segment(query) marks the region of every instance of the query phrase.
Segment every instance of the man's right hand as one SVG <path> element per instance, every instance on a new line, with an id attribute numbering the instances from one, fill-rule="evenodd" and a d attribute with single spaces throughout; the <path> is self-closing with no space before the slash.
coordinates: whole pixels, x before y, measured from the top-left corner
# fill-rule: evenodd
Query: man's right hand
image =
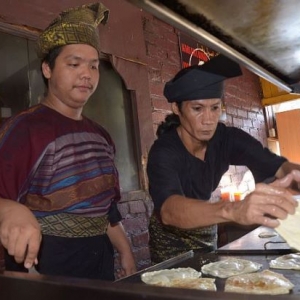
<path id="1" fill-rule="evenodd" d="M 272 184 L 257 183 L 255 190 L 245 197 L 243 201 L 234 203 L 233 211 L 232 215 L 235 222 L 245 225 L 258 224 L 274 228 L 279 225 L 279 219 L 284 220 L 288 214 L 294 214 L 298 204 L 288 188 L 293 180 L 299 180 L 299 173 L 290 173 L 284 177 L 276 180 Z"/>
<path id="2" fill-rule="evenodd" d="M 34 215 L 32 213 L 26 206 L 14 201 L 6 199 L 0 199 L 0 240 L 2 244 L 7 250 L 10 255 L 14 256 L 16 262 L 20 263 L 24 262 L 24 266 L 28 269 L 32 267 L 33 265 L 38 263 L 37 258 L 42 236 L 40 226 Z"/>

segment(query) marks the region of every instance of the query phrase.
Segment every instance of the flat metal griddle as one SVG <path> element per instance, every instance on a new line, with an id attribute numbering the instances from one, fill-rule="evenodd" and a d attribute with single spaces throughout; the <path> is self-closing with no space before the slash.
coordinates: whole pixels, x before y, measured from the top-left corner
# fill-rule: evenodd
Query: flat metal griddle
<path id="1" fill-rule="evenodd" d="M 270 261 L 282 255 L 294 252 L 282 238 L 273 229 L 262 226 L 260 226 L 242 237 L 220 248 L 213 252 L 207 253 L 199 253 L 190 251 L 144 270 L 126 278 L 119 280 L 122 282 L 139 283 L 144 284 L 141 280 L 142 273 L 169 268 L 190 267 L 200 271 L 202 266 L 211 262 L 214 262 L 228 258 L 235 258 L 245 259 L 262 264 L 262 270 L 268 269 L 278 273 L 282 274 L 291 281 L 294 285 L 293 291 L 287 296 L 296 295 L 294 296 L 300 295 L 300 271 L 294 270 L 290 270 L 270 269 L 269 264 Z M 218 292 L 223 292 L 226 279 L 216 278 L 216 286 Z M 262 233 L 268 237 L 262 238 L 260 237 Z M 206 275 L 203 274 L 203 277 L 211 277 Z"/>
<path id="2" fill-rule="evenodd" d="M 300 272 L 296 270 L 291 270 L 271 269 L 269 267 L 269 262 L 279 256 L 283 254 L 278 251 L 276 255 L 274 251 L 273 254 L 267 254 L 267 252 L 261 251 L 259 255 L 257 251 L 256 254 L 236 254 L 235 252 L 231 252 L 234 254 L 221 254 L 214 252 L 203 254 L 199 253 L 195 253 L 191 256 L 191 252 L 187 252 L 182 258 L 184 260 L 175 258 L 173 260 L 174 264 L 170 265 L 170 260 L 166 261 L 168 266 L 167 268 L 171 268 L 190 267 L 196 269 L 197 271 L 201 271 L 201 267 L 205 264 L 222 260 L 229 258 L 236 258 L 245 259 L 262 264 L 263 266 L 261 270 L 269 269 L 275 272 L 282 274 L 287 278 L 295 285 L 292 292 L 288 295 L 286 297 L 290 295 L 300 295 Z M 165 267 L 164 263 L 155 265 L 149 270 L 149 268 L 133 275 L 120 280 L 121 282 L 136 283 L 144 284 L 141 280 L 141 275 L 146 272 L 164 269 Z M 216 278 L 216 281 L 215 281 L 218 292 L 224 292 L 224 288 L 226 279 Z M 214 278 L 213 277 L 203 274 L 203 278 L 204 277 Z"/>
<path id="3" fill-rule="evenodd" d="M 268 228 L 264 226 L 261 226 L 253 230 L 242 237 L 218 249 L 217 252 L 219 254 L 238 254 L 245 255 L 262 254 L 264 255 L 269 254 L 280 255 L 292 252 L 289 246 L 274 229 Z"/>

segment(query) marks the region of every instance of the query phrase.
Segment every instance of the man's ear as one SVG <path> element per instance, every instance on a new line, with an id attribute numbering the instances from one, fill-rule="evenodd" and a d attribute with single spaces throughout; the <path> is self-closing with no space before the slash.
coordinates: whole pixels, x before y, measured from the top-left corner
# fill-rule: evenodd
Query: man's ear
<path id="1" fill-rule="evenodd" d="M 178 115 L 179 113 L 179 111 L 178 106 L 176 102 L 172 102 L 171 105 L 172 110 L 174 114 Z"/>
<path id="2" fill-rule="evenodd" d="M 49 66 L 46 62 L 43 62 L 42 65 L 42 72 L 43 74 L 46 79 L 50 79 L 51 77 L 51 70 Z"/>

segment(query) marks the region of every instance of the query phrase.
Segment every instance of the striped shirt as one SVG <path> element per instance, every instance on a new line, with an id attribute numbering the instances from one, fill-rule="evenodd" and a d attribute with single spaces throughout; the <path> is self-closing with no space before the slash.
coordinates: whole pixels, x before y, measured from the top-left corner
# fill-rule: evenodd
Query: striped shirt
<path id="1" fill-rule="evenodd" d="M 112 205 L 120 199 L 120 193 L 117 169 L 114 164 L 115 146 L 108 132 L 98 124 L 85 117 L 81 120 L 73 120 L 43 105 L 39 104 L 9 119 L 2 127 L 0 131 L 0 196 L 7 199 L 12 199 L 24 204 L 38 217 L 42 217 L 59 213 L 72 213 L 85 216 L 102 216 L 107 215 Z"/>

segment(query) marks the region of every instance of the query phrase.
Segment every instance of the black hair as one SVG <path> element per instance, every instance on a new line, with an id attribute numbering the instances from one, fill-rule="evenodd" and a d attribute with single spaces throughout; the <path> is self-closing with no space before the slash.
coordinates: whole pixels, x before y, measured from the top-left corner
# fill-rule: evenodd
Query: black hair
<path id="1" fill-rule="evenodd" d="M 64 46 L 59 46 L 54 48 L 45 56 L 46 57 L 42 60 L 42 64 L 43 63 L 49 64 L 48 65 L 51 71 L 54 69 L 56 59 L 61 52 Z M 48 88 L 48 80 L 44 75 L 42 71 L 43 82 L 44 81 L 46 87 Z"/>
<path id="2" fill-rule="evenodd" d="M 164 121 L 160 123 L 157 129 L 156 133 L 157 137 L 158 137 L 164 133 L 176 128 L 180 125 L 180 120 L 178 115 L 174 113 L 173 113 L 166 116 Z M 181 111 L 182 103 L 183 102 L 176 102 L 176 104 L 178 107 L 179 111 Z"/>

